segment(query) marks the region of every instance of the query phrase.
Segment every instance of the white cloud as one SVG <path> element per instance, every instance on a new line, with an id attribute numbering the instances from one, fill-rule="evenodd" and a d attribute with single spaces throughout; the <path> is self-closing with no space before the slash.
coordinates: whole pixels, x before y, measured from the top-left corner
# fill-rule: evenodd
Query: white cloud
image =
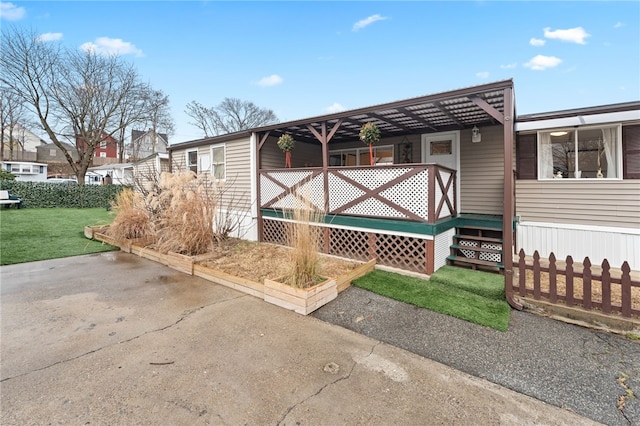
<path id="1" fill-rule="evenodd" d="M 500 65 L 501 70 L 502 69 L 515 69 L 517 67 L 517 63 L 510 63 L 512 64 Z"/>
<path id="2" fill-rule="evenodd" d="M 617 29 L 618 28 L 624 27 L 625 25 L 624 23 L 620 22 L 616 22 L 613 27 L 613 28 Z"/>
<path id="3" fill-rule="evenodd" d="M 275 74 L 269 76 L 261 78 L 260 80 L 255 83 L 256 84 L 260 86 L 266 87 L 273 86 L 280 84 L 284 81 L 283 80 L 279 75 Z"/>
<path id="4" fill-rule="evenodd" d="M 37 40 L 41 42 L 55 41 L 60 40 L 63 38 L 63 33 L 45 33 L 38 36 Z"/>
<path id="5" fill-rule="evenodd" d="M 22 19 L 26 14 L 26 9 L 22 7 L 17 6 L 12 3 L 6 3 L 2 2 L 4 3 L 0 3 L 0 18 L 5 20 L 12 21 L 16 21 Z"/>
<path id="6" fill-rule="evenodd" d="M 368 17 L 364 19 L 357 21 L 353 26 L 352 31 L 357 31 L 364 28 L 369 25 L 375 23 L 375 22 L 388 19 L 387 17 L 384 17 L 378 14 L 376 14 Z"/>
<path id="7" fill-rule="evenodd" d="M 531 37 L 529 44 L 536 47 L 543 46 L 545 45 L 546 41 L 542 39 L 532 38 Z"/>
<path id="8" fill-rule="evenodd" d="M 556 57 L 550 56 L 538 55 L 533 57 L 530 61 L 524 64 L 524 66 L 533 70 L 544 70 L 548 68 L 553 68 L 560 64 L 562 60 Z"/>
<path id="9" fill-rule="evenodd" d="M 578 27 L 569 29 L 561 30 L 552 30 L 548 27 L 544 29 L 544 37 L 551 39 L 557 39 L 563 41 L 571 42 L 579 44 L 586 44 L 585 39 L 590 36 L 582 27 Z"/>
<path id="10" fill-rule="evenodd" d="M 489 76 L 489 72 L 483 71 L 484 72 L 480 72 L 476 73 L 476 77 L 477 77 L 481 79 L 487 79 Z"/>
<path id="11" fill-rule="evenodd" d="M 347 110 L 346 109 L 346 108 L 340 104 L 336 102 L 335 102 L 330 106 L 325 108 L 325 110 L 329 113 L 335 113 L 339 112 Z"/>
<path id="12" fill-rule="evenodd" d="M 130 42 L 126 42 L 121 39 L 115 39 L 107 37 L 99 37 L 93 42 L 89 42 L 83 43 L 79 49 L 89 52 L 106 55 L 120 55 L 133 54 L 139 57 L 143 56 L 143 52 Z"/>

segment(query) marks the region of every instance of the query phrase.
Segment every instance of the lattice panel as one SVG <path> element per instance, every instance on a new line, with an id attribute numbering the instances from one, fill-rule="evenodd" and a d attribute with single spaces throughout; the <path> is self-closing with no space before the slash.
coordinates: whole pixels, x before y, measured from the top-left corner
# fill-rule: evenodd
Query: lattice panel
<path id="1" fill-rule="evenodd" d="M 331 228 L 330 233 L 330 249 L 329 254 L 365 261 L 369 260 L 369 255 L 370 251 L 369 247 L 368 236 L 365 232 L 351 230 Z"/>
<path id="2" fill-rule="evenodd" d="M 345 214 L 349 214 L 369 216 L 377 216 L 401 218 L 407 217 L 406 215 L 394 209 L 377 199 L 372 198 L 368 198 L 344 211 Z"/>
<path id="3" fill-rule="evenodd" d="M 474 247 L 478 247 L 477 241 L 461 240 L 458 242 L 459 246 Z M 467 250 L 460 248 L 460 251 L 465 257 L 470 258 L 475 258 L 475 254 L 476 252 L 472 250 Z"/>
<path id="4" fill-rule="evenodd" d="M 298 191 L 297 191 L 299 195 L 305 199 L 309 199 L 310 203 L 314 206 L 319 210 L 324 211 L 324 182 L 323 175 L 317 175 L 308 182 L 301 186 Z"/>
<path id="5" fill-rule="evenodd" d="M 306 178 L 312 175 L 313 171 L 307 171 L 299 170 L 297 171 L 286 171 L 270 172 L 269 176 L 289 188 L 294 186 Z"/>
<path id="6" fill-rule="evenodd" d="M 480 255 L 480 259 L 495 262 L 497 263 L 502 262 L 502 257 L 500 253 L 481 253 Z M 497 250 L 501 250 L 502 248 L 503 247 L 499 244 L 487 243 L 482 243 L 481 247 L 485 248 Z"/>
<path id="7" fill-rule="evenodd" d="M 403 180 L 397 184 L 381 192 L 380 195 L 394 203 L 410 211 L 416 215 L 426 220 L 428 217 L 428 172 L 426 170 L 415 175 Z"/>
<path id="8" fill-rule="evenodd" d="M 353 180 L 370 189 L 374 189 L 404 174 L 411 170 L 410 168 L 399 168 L 385 169 L 372 168 L 368 169 L 343 170 L 336 172 Z"/>
<path id="9" fill-rule="evenodd" d="M 279 186 L 275 183 L 269 179 L 262 175 L 260 177 L 260 193 L 261 207 L 264 207 L 265 203 L 284 193 L 285 189 Z"/>
<path id="10" fill-rule="evenodd" d="M 342 179 L 334 173 L 329 173 L 329 186 L 330 190 L 329 195 L 329 206 L 331 212 L 339 208 L 353 200 L 363 195 L 365 192 Z"/>
<path id="11" fill-rule="evenodd" d="M 379 263 L 385 265 L 413 271 L 422 273 L 426 273 L 426 262 L 427 254 L 425 241 L 417 238 L 382 234 L 376 234 L 376 252 Z"/>
<path id="12" fill-rule="evenodd" d="M 276 221 L 275 220 L 263 219 L 263 241 L 276 244 L 283 245 L 287 245 L 286 236 L 286 222 Z"/>

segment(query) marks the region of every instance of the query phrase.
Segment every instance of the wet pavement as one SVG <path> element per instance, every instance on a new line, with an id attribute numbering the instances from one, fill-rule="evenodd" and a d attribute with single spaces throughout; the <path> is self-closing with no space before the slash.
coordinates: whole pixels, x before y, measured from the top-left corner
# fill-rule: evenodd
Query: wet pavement
<path id="1" fill-rule="evenodd" d="M 336 299 L 312 314 L 317 318 L 384 342 L 516 391 L 609 425 L 640 425 L 640 342 L 630 340 L 618 335 L 593 330 L 525 312 L 512 311 L 509 331 L 502 332 L 392 300 L 351 286 Z M 627 398 L 627 390 L 632 391 L 636 398 Z"/>
<path id="2" fill-rule="evenodd" d="M 561 425 L 596 424 L 577 413 L 548 404 L 362 334 L 312 317 L 305 317 L 267 303 L 262 300 L 171 269 L 135 255 L 117 252 L 0 267 L 0 425 L 88 424 L 131 425 L 189 424 L 324 425 L 355 424 Z M 366 332 L 377 330 L 382 312 L 397 313 L 402 309 L 349 289 L 336 300 L 348 302 L 361 313 L 335 313 L 335 318 L 364 314 L 364 321 L 353 320 Z M 484 329 L 467 329 L 462 325 L 450 331 L 450 353 L 460 357 L 463 364 L 500 364 L 489 345 L 483 363 L 470 357 L 471 348 L 464 344 L 464 333 L 483 335 L 489 340 L 498 338 Z M 414 319 L 398 314 L 392 328 L 416 330 L 416 335 L 397 333 L 398 346 L 413 341 L 426 348 L 436 341 L 425 328 L 438 327 L 436 319 L 422 325 L 419 311 Z M 515 350 L 510 364 L 487 376 L 510 375 L 522 361 Z M 514 373 L 523 388 L 538 386 L 537 380 Z M 592 358 L 604 357 L 599 346 L 589 349 Z M 609 389 L 611 376 L 604 373 L 602 385 Z M 611 352 L 618 352 L 617 341 L 610 341 Z M 563 352 L 555 348 L 548 356 L 554 357 Z M 331 307 L 320 314 L 332 316 Z M 620 365 L 631 373 L 628 363 Z M 587 348 L 594 342 L 586 337 Z M 352 296 L 365 304 L 358 306 Z M 509 359 L 508 351 L 500 359 Z"/>

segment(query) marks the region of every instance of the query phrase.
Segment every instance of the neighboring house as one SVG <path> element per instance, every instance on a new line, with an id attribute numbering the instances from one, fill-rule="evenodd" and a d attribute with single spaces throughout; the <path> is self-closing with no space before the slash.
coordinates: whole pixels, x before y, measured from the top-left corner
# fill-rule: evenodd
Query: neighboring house
<path id="1" fill-rule="evenodd" d="M 44 140 L 19 124 L 17 124 L 11 129 L 6 126 L 3 130 L 3 145 L 4 149 L 2 153 L 2 158 L 9 160 L 18 160 L 27 161 L 28 153 L 32 153 L 31 158 L 35 159 L 36 148 L 47 143 Z M 11 145 L 13 145 L 13 150 L 9 149 Z M 10 143 L 13 139 L 13 144 Z"/>
<path id="2" fill-rule="evenodd" d="M 324 215 L 323 252 L 361 260 L 377 258 L 379 264 L 429 274 L 448 263 L 497 268 L 505 270 L 506 290 L 510 293 L 514 258 L 502 254 L 518 250 L 524 238 L 521 228 L 528 229 L 552 221 L 534 208 L 535 204 L 544 204 L 547 196 L 546 185 L 569 189 L 572 181 L 577 186 L 575 192 L 566 192 L 559 204 L 578 198 L 598 204 L 591 198 L 599 194 L 591 189 L 607 184 L 620 198 L 609 195 L 609 218 L 605 219 L 607 209 L 601 206 L 592 211 L 591 221 L 570 222 L 587 230 L 605 220 L 612 234 L 625 227 L 636 239 L 640 226 L 637 215 L 632 219 L 633 205 L 637 214 L 640 180 L 625 171 L 637 167 L 637 157 L 623 157 L 622 144 L 638 146 L 638 134 L 622 130 L 637 119 L 638 103 L 626 104 L 629 115 L 611 117 L 606 123 L 615 127 L 605 135 L 617 134 L 614 149 L 609 141 L 605 153 L 600 152 L 601 171 L 618 177 L 598 178 L 591 164 L 583 166 L 579 155 L 580 179 L 524 181 L 522 173 L 538 164 L 534 158 L 520 155 L 516 171 L 516 122 L 513 80 L 506 80 L 487 84 L 332 114 L 276 124 L 225 135 L 170 145 L 171 169 L 210 173 L 222 184 L 230 186 L 244 201 L 241 207 L 231 208 L 245 217 L 244 238 L 283 244 L 286 212 L 295 206 L 297 197 L 307 198 Z M 375 166 L 369 166 L 369 148 L 359 140 L 359 131 L 366 122 L 375 122 L 381 131 L 381 140 L 374 147 Z M 292 168 L 285 168 L 285 156 L 276 144 L 282 134 L 291 134 L 297 142 L 291 154 Z M 634 270 L 640 269 L 640 249 L 634 241 L 625 256 Z M 549 123 L 539 127 L 518 127 L 521 138 L 526 132 L 573 125 Z M 537 240 L 525 239 L 528 251 L 535 249 L 556 250 L 554 245 L 535 247 Z M 599 242 L 594 240 L 583 252 L 597 257 L 595 249 Z M 582 207 L 575 203 L 567 209 L 569 217 Z M 626 226 L 610 219 L 612 215 L 629 221 Z M 607 156 L 617 159 L 603 168 Z M 521 124 L 535 120 L 527 115 Z M 516 188 L 514 172 L 520 173 Z M 572 166 L 565 166 L 567 173 L 573 172 Z M 512 295 L 506 297 L 513 304 Z"/>
<path id="3" fill-rule="evenodd" d="M 111 159 L 116 160 L 118 157 L 118 141 L 110 135 L 104 134 L 102 140 L 95 148 L 94 154 L 94 158 L 99 159 Z M 81 136 L 76 136 L 76 146 L 81 150 L 86 150 L 87 146 L 85 142 Z"/>
<path id="4" fill-rule="evenodd" d="M 114 163 L 89 168 L 88 171 L 95 181 L 99 175 L 100 179 L 100 184 L 102 184 L 107 177 L 107 175 L 111 177 L 112 184 L 127 185 L 133 185 L 133 163 Z"/>
<path id="5" fill-rule="evenodd" d="M 166 153 L 156 153 L 149 156 L 134 163 L 133 164 L 133 178 L 135 187 L 145 192 L 151 190 L 153 186 L 159 182 L 161 173 L 170 171 L 169 160 L 169 154 L 165 152 Z"/>
<path id="6" fill-rule="evenodd" d="M 0 161 L 0 167 L 4 170 L 8 171 L 15 175 L 17 181 L 22 181 L 43 182 L 47 180 L 47 164 L 32 162 L 10 161 Z"/>
<path id="7" fill-rule="evenodd" d="M 63 151 L 58 146 L 53 143 L 48 143 L 37 147 L 37 155 L 38 161 L 42 162 L 53 163 L 67 163 L 67 160 L 65 156 Z M 76 149 L 73 145 L 65 143 L 65 146 L 67 150 L 71 155 L 74 161 L 78 161 L 79 157 Z"/>
<path id="8" fill-rule="evenodd" d="M 578 263 L 588 256 L 591 262 L 600 265 L 606 258 L 612 267 L 618 267 L 627 260 L 633 270 L 640 270 L 640 101 L 618 104 L 519 116 L 516 123 L 517 143 L 516 215 L 519 219 L 517 230 L 518 245 L 529 255 L 537 249 L 542 257 L 546 257 L 552 252 L 561 260 L 570 254 Z"/>
<path id="9" fill-rule="evenodd" d="M 152 128 L 147 131 L 132 130 L 131 144 L 128 147 L 127 154 L 130 161 L 137 161 L 141 159 L 144 159 L 156 153 L 166 153 L 168 145 L 168 138 L 167 134 L 155 132 Z"/>

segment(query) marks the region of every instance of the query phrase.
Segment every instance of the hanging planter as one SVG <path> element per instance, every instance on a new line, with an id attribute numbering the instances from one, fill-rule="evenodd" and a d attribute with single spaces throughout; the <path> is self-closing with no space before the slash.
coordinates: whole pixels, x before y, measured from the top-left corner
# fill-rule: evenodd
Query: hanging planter
<path id="1" fill-rule="evenodd" d="M 360 140 L 369 146 L 370 161 L 370 165 L 374 165 L 373 146 L 375 144 L 380 140 L 380 132 L 376 124 L 372 122 L 368 122 L 361 127 L 359 134 Z"/>
<path id="2" fill-rule="evenodd" d="M 295 141 L 291 135 L 287 134 L 284 134 L 278 139 L 277 144 L 280 149 L 285 152 L 285 167 L 291 168 L 291 151 L 295 145 Z"/>

